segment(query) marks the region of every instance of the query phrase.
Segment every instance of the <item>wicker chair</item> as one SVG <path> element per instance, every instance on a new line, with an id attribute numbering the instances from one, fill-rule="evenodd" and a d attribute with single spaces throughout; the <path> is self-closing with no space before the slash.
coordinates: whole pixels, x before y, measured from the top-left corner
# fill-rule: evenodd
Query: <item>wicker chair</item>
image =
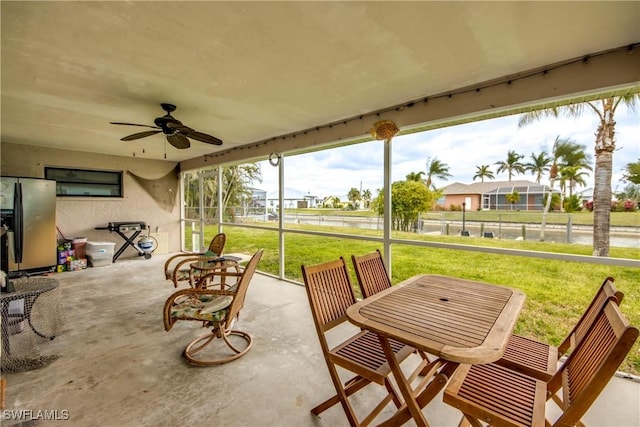
<path id="1" fill-rule="evenodd" d="M 458 408 L 464 414 L 459 426 L 470 425 L 479 427 L 486 423 L 496 426 L 565 426 L 582 425 L 581 419 L 606 386 L 638 338 L 638 328 L 629 325 L 615 301 L 608 301 L 599 311 L 591 327 L 580 342 L 548 383 L 494 363 L 479 365 L 461 365 L 451 379 L 444 392 L 444 402 Z M 545 403 L 552 398 L 559 406 L 561 414 L 551 422 Z"/>
<path id="2" fill-rule="evenodd" d="M 207 366 L 225 363 L 236 359 L 247 353 L 252 345 L 252 338 L 248 333 L 230 328 L 237 319 L 243 306 L 248 287 L 256 270 L 263 253 L 262 249 L 255 253 L 241 273 L 235 272 L 215 272 L 216 276 L 225 275 L 239 278 L 237 285 L 230 289 L 183 289 L 175 292 L 165 301 L 163 316 L 165 330 L 169 331 L 176 322 L 183 320 L 203 322 L 205 326 L 212 328 L 210 333 L 194 340 L 185 347 L 183 355 L 191 364 L 202 366 Z M 199 353 L 215 341 L 221 341 L 226 344 L 227 348 L 213 350 L 210 347 L 208 352 Z M 231 335 L 239 337 L 244 341 L 244 346 L 239 346 L 230 340 Z"/>
<path id="3" fill-rule="evenodd" d="M 346 312 L 347 308 L 356 302 L 344 258 L 338 260 L 313 266 L 302 266 L 302 273 L 316 330 L 327 366 L 337 394 L 312 409 L 313 414 L 318 415 L 335 404 L 341 403 L 350 426 L 367 425 L 393 400 L 397 408 L 402 404 L 388 377 L 391 372 L 380 341 L 374 333 L 362 330 L 334 347 L 330 347 L 325 334 L 335 327 L 347 321 Z M 384 399 L 361 421 L 359 422 L 348 398 L 372 382 L 385 386 L 388 392 Z M 396 341 L 391 341 L 392 348 L 400 363 L 413 352 L 413 348 Z M 355 374 L 353 378 L 342 384 L 336 367 L 340 367 Z"/>
<path id="4" fill-rule="evenodd" d="M 599 312 L 606 303 L 610 301 L 621 304 L 624 294 L 616 290 L 613 284 L 614 278 L 607 277 L 602 284 L 588 307 L 573 329 L 558 347 L 514 334 L 510 338 L 503 357 L 496 363 L 534 377 L 546 382 L 557 372 L 559 358 L 571 352 L 582 339 L 590 328 Z"/>
<path id="5" fill-rule="evenodd" d="M 180 282 L 187 282 L 192 287 L 189 273 L 190 271 L 189 264 L 210 256 L 213 257 L 222 256 L 226 242 L 226 235 L 223 233 L 219 233 L 212 239 L 206 252 L 196 253 L 183 253 L 172 256 L 166 260 L 164 267 L 165 278 L 172 281 L 176 289 Z"/>

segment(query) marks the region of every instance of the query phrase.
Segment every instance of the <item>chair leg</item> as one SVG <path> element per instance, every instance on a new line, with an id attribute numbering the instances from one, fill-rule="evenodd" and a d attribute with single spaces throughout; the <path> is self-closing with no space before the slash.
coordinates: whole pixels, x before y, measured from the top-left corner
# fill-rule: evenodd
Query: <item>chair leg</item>
<path id="1" fill-rule="evenodd" d="M 388 378 L 385 378 L 384 383 L 385 383 L 385 387 L 387 390 L 391 399 L 396 407 L 397 408 L 399 408 L 402 404 L 402 402 L 397 392 L 391 383 Z"/>
<path id="2" fill-rule="evenodd" d="M 350 426 L 353 427 L 364 427 L 370 424 L 382 411 L 389 403 L 393 400 L 398 408 L 401 404 L 398 395 L 389 380 L 385 378 L 385 385 L 389 392 L 362 421 L 358 421 L 354 410 L 349 401 L 349 397 L 372 382 L 370 380 L 360 376 L 357 376 L 345 382 L 345 387 L 342 386 L 336 367 L 332 364 L 329 364 L 329 370 L 331 378 L 337 393 L 333 396 L 315 407 L 311 411 L 314 415 L 318 415 L 338 403 L 341 403 Z"/>
<path id="3" fill-rule="evenodd" d="M 358 421 L 356 417 L 355 413 L 348 400 L 348 396 L 345 389 L 343 388 L 336 368 L 334 364 L 329 364 L 329 371 L 337 393 L 336 397 L 337 397 L 343 408 L 344 412 L 351 427 L 358 427 L 359 425 Z M 356 381 L 351 384 L 350 387 L 357 387 L 360 381 Z"/>
<path id="4" fill-rule="evenodd" d="M 423 368 L 418 375 L 422 376 L 426 376 L 429 372 L 429 367 L 432 362 L 433 362 L 425 352 L 421 350 L 415 350 L 422 359 L 423 363 Z"/>
<path id="5" fill-rule="evenodd" d="M 463 415 L 458 425 L 458 427 L 482 427 L 482 425 L 479 421 L 474 418 L 464 415 Z"/>
<path id="6" fill-rule="evenodd" d="M 370 381 L 360 376 L 356 376 L 345 382 L 345 388 L 344 388 L 346 396 L 350 396 L 352 395 L 370 383 Z M 310 410 L 314 415 L 318 415 L 341 401 L 338 393 L 332 397 L 321 403 L 315 407 Z"/>
<path id="7" fill-rule="evenodd" d="M 0 410 L 3 410 L 5 407 L 5 403 L 6 383 L 6 379 L 1 377 L 0 382 Z"/>

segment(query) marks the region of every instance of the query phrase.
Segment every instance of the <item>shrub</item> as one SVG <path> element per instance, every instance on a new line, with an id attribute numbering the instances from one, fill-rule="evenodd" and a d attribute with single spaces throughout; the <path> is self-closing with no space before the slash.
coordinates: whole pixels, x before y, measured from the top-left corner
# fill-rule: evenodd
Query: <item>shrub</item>
<path id="1" fill-rule="evenodd" d="M 636 208 L 636 202 L 630 199 L 628 199 L 624 201 L 623 204 L 624 211 L 629 212 L 634 211 Z"/>
<path id="2" fill-rule="evenodd" d="M 572 212 L 581 211 L 582 209 L 581 202 L 579 196 L 575 195 L 573 195 L 564 200 L 564 208 L 566 212 Z"/>
<path id="3" fill-rule="evenodd" d="M 624 211 L 623 201 L 612 201 L 611 204 L 611 211 L 614 212 L 620 212 Z"/>
<path id="4" fill-rule="evenodd" d="M 560 210 L 560 206 L 561 200 L 560 195 L 556 193 L 553 193 L 551 201 L 550 209 L 548 210 L 553 211 L 558 211 Z M 546 207 L 546 203 L 548 195 L 547 193 L 543 198 L 542 210 L 543 210 L 545 205 Z"/>

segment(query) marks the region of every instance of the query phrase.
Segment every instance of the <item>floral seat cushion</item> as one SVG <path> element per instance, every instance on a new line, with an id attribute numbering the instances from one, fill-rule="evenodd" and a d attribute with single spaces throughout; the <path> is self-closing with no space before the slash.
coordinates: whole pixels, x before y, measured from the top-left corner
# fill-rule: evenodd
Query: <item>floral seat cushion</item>
<path id="1" fill-rule="evenodd" d="M 190 279 L 189 274 L 190 270 L 188 269 L 179 269 L 176 274 L 176 279 L 179 281 L 189 280 Z"/>
<path id="2" fill-rule="evenodd" d="M 186 269 L 181 269 L 177 270 L 176 275 L 176 280 L 179 281 L 183 281 L 188 280 L 190 279 L 189 274 L 190 270 L 188 268 Z M 173 274 L 173 270 L 166 270 L 165 272 L 165 276 L 167 279 L 171 278 Z"/>
<path id="3" fill-rule="evenodd" d="M 175 319 L 190 320 L 194 319 L 199 320 L 215 322 L 219 322 L 225 318 L 229 307 L 234 297 L 230 296 L 200 295 L 201 296 L 193 296 L 187 296 L 174 304 L 171 310 L 171 316 Z"/>

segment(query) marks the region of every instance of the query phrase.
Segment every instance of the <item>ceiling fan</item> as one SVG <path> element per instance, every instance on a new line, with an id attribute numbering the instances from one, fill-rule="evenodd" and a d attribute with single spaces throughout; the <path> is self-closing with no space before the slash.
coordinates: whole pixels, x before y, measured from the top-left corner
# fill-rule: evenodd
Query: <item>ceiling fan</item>
<path id="1" fill-rule="evenodd" d="M 182 122 L 173 117 L 170 113 L 176 110 L 177 106 L 163 102 L 160 107 L 168 113 L 163 116 L 159 117 L 154 120 L 155 126 L 120 122 L 109 122 L 112 124 L 145 127 L 155 129 L 137 133 L 121 138 L 122 141 L 129 141 L 138 139 L 153 135 L 162 132 L 166 137 L 167 141 L 177 149 L 186 149 L 190 147 L 189 138 L 205 143 L 217 145 L 221 145 L 223 141 L 215 137 L 195 130 L 182 124 Z"/>

